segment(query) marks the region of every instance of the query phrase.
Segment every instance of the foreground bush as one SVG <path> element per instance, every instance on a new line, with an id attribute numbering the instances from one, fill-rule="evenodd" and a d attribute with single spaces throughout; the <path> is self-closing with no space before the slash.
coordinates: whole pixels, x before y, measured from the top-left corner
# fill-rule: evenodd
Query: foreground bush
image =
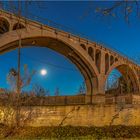
<path id="1" fill-rule="evenodd" d="M 97 139 L 106 138 L 140 138 L 140 126 L 114 126 L 108 127 L 110 126 L 100 127 L 76 127 L 68 126 L 64 126 L 62 127 L 30 127 L 22 128 L 19 130 L 15 131 L 15 133 L 11 135 L 8 135 L 9 138 L 19 139 L 26 138 L 26 139 L 33 138 L 37 139 L 38 138 L 65 138 L 74 137 L 72 138 L 83 136 L 87 136 L 92 137 Z M 11 128 L 5 127 L 1 127 L 0 130 L 0 137 L 1 139 L 6 137 L 6 134 L 9 133 Z"/>

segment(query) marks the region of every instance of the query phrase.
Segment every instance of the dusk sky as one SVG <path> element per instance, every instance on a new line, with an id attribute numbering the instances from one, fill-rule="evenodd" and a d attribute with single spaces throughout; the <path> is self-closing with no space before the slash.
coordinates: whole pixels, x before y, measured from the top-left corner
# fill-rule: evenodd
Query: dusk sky
<path id="1" fill-rule="evenodd" d="M 45 24 L 47 23 L 47 20 L 42 20 L 46 18 L 51 20 L 57 23 L 68 27 L 73 29 L 73 32 L 77 33 L 81 33 L 86 35 L 91 39 L 89 40 L 100 42 L 104 44 L 108 47 L 117 50 L 123 54 L 127 55 L 130 58 L 136 59 L 140 61 L 140 46 L 139 48 L 140 42 L 140 19 L 138 19 L 133 15 L 132 15 L 130 24 L 126 23 L 123 17 L 117 18 L 103 18 L 100 16 L 95 16 L 97 15 L 94 11 L 94 7 L 101 6 L 104 4 L 105 7 L 109 6 L 112 3 L 94 2 L 80 2 L 82 1 L 74 2 L 75 1 L 68 2 L 40 2 L 37 7 L 37 2 L 32 2 L 28 7 L 28 9 L 23 8 L 24 10 L 23 14 L 32 19 L 38 19 L 32 16 L 35 15 L 42 18 L 39 19 Z M 59 87 L 61 94 L 73 94 L 77 92 L 80 85 L 84 79 L 83 78 L 76 66 L 72 64 L 69 60 L 60 54 L 51 50 L 47 48 L 30 47 L 22 49 L 21 64 L 22 62 L 21 68 L 23 68 L 23 64 L 27 64 L 30 70 L 36 70 L 37 72 L 33 78 L 32 85 L 37 83 L 42 86 L 50 90 L 53 95 L 55 88 Z M 17 50 L 4 54 L 0 56 L 0 68 L 1 66 L 0 73 L 1 73 L 0 80 L 0 86 L 7 88 L 8 86 L 6 80 L 6 76 L 8 72 L 11 67 L 17 67 Z M 47 69 L 48 73 L 45 77 L 40 75 L 40 70 L 43 68 Z"/>

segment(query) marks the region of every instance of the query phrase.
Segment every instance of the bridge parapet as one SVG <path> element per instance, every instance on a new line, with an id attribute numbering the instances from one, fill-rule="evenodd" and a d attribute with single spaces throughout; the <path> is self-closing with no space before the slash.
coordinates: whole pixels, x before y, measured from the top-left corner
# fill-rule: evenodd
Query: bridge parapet
<path id="1" fill-rule="evenodd" d="M 93 95 L 92 98 L 92 103 L 90 102 L 90 96 L 84 95 L 66 96 L 58 96 L 40 97 L 28 97 L 31 99 L 27 102 L 24 102 L 25 99 L 23 97 L 23 99 L 21 98 L 22 105 L 24 106 L 28 105 L 33 106 L 50 106 L 57 105 L 55 106 L 66 105 L 85 105 L 87 104 L 98 105 L 96 104 L 101 105 L 116 104 L 120 106 L 122 106 L 126 104 L 134 105 L 136 104 L 140 104 L 140 95 L 138 94 L 134 94 L 130 93 L 130 94 L 114 96 L 115 95 Z M 5 96 L 0 95 L 0 106 L 7 104 L 9 99 Z M 88 98 L 89 100 L 87 100 Z"/>

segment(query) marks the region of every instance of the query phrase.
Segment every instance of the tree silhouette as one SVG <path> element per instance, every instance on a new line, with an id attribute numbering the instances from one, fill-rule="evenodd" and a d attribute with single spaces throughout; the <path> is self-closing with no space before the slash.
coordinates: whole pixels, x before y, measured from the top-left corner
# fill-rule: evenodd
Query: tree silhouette
<path id="1" fill-rule="evenodd" d="M 19 80 L 20 79 L 19 83 L 20 89 L 22 89 L 30 84 L 33 76 L 35 73 L 35 71 L 34 70 L 30 72 L 29 71 L 28 66 L 26 65 L 24 65 L 23 74 L 20 74 Z M 15 68 L 11 68 L 7 76 L 7 80 L 9 85 L 11 86 L 12 90 L 17 91 L 17 85 L 18 77 L 18 73 L 16 69 Z"/>
<path id="2" fill-rule="evenodd" d="M 38 84 L 35 84 L 33 87 L 32 92 L 38 97 L 50 96 L 50 94 L 49 90 L 46 90 L 45 88 Z"/>
<path id="3" fill-rule="evenodd" d="M 121 0 L 123 1 L 106 2 L 108 3 L 104 5 L 106 6 L 100 7 L 100 6 L 95 9 L 95 13 L 98 14 L 103 15 L 101 16 L 109 17 L 118 18 L 122 16 L 127 23 L 131 22 L 130 21 L 131 16 L 133 16 L 133 15 L 138 18 L 140 18 L 140 8 L 139 10 L 140 6 L 139 8 L 140 1 L 136 0 L 131 1 L 127 0 Z"/>
<path id="4" fill-rule="evenodd" d="M 82 82 L 82 83 L 79 88 L 78 93 L 78 94 L 82 95 L 80 94 L 86 94 L 86 86 L 85 82 Z"/>

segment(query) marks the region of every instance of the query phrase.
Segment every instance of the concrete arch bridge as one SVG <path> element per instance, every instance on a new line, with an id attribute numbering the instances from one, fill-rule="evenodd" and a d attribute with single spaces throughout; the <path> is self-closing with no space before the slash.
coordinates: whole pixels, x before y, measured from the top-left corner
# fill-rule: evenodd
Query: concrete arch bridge
<path id="1" fill-rule="evenodd" d="M 13 50 L 17 48 L 19 43 L 19 38 L 22 38 L 21 42 L 23 47 L 28 45 L 36 46 L 34 45 L 50 48 L 58 52 L 66 57 L 74 63 L 78 68 L 82 74 L 84 76 L 87 88 L 86 98 L 86 102 L 92 102 L 100 97 L 102 103 L 102 99 L 105 94 L 105 83 L 108 76 L 113 69 L 117 69 L 123 76 L 126 81 L 129 79 L 131 88 L 131 92 L 136 93 L 140 93 L 140 67 L 136 64 L 130 60 L 111 50 L 106 48 L 103 46 L 91 41 L 85 39 L 67 32 L 54 28 L 42 24 L 22 17 L 19 17 L 11 13 L 5 12 L 7 11 L 0 10 L 0 54 Z"/>

